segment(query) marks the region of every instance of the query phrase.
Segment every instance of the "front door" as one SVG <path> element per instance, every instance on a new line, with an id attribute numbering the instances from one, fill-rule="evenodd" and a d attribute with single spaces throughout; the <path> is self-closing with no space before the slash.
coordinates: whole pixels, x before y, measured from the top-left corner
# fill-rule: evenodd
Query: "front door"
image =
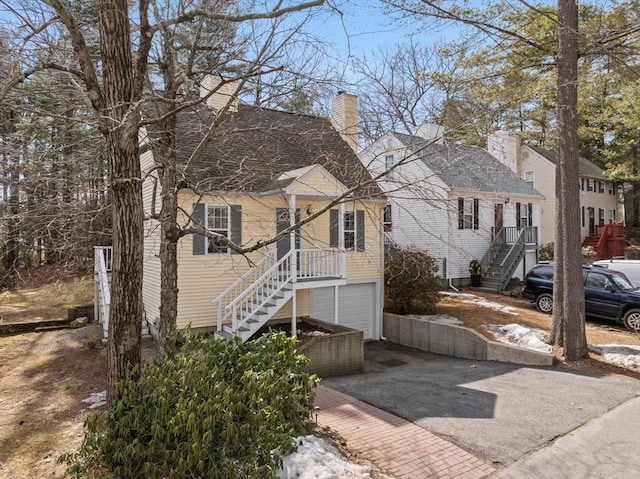
<path id="1" fill-rule="evenodd" d="M 290 226 L 290 220 L 289 209 L 285 208 L 276 208 L 276 235 Z M 291 248 L 290 235 L 287 234 L 277 242 L 277 258 L 280 259 L 288 253 Z M 300 248 L 300 230 L 298 229 L 295 233 L 296 250 Z M 295 222 L 300 222 L 300 212 L 297 208 Z"/>
<path id="2" fill-rule="evenodd" d="M 504 206 L 502 203 L 494 204 L 494 236 L 497 236 L 500 232 L 503 226 L 503 218 Z"/>
<path id="3" fill-rule="evenodd" d="M 588 211 L 588 216 L 589 236 L 594 236 L 595 234 L 595 209 L 589 206 Z"/>

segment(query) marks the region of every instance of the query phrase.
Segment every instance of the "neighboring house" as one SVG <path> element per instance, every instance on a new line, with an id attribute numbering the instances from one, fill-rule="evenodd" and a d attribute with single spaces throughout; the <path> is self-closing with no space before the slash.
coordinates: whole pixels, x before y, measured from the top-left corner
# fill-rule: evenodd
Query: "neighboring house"
<path id="1" fill-rule="evenodd" d="M 382 214 L 385 200 L 357 158 L 357 97 L 342 93 L 333 101 L 332 119 L 290 113 L 241 104 L 234 99 L 215 131 L 215 137 L 189 174 L 190 187 L 179 190 L 180 223 L 187 226 L 192 220 L 244 247 L 268 240 L 297 221 L 304 221 L 347 192 L 346 200 L 329 207 L 325 212 L 277 242 L 245 256 L 236 254 L 220 242 L 196 235 L 181 237 L 178 246 L 178 298 L 177 327 L 202 331 L 215 330 L 225 336 L 237 334 L 246 340 L 269 320 L 286 319 L 295 327 L 296 319 L 306 316 L 362 330 L 366 339 L 379 339 L 381 332 L 383 253 Z M 203 103 L 177 115 L 176 146 L 179 164 L 184 165 L 209 128 L 213 110 L 224 105 L 235 92 L 235 85 L 230 84 Z M 160 294 L 159 226 L 156 220 L 146 220 L 143 292 L 145 314 L 153 332 L 159 318 Z M 143 201 L 146 214 L 159 209 L 160 201 L 153 151 L 154 130 L 150 125 L 144 140 L 152 145 L 141 157 L 143 175 L 148 174 L 143 184 Z M 359 186 L 368 179 L 368 186 Z"/>
<path id="2" fill-rule="evenodd" d="M 442 139 L 442 127 L 425 124 L 413 136 L 390 131 L 360 153 L 360 160 L 374 177 L 392 168 L 378 183 L 388 196 L 388 205 L 385 211 L 384 228 L 389 239 L 400 245 L 425 249 L 439 261 L 442 276 L 455 286 L 468 283 L 470 260 L 477 259 L 483 262 L 483 286 L 500 291 L 512 277 L 522 278 L 537 259 L 537 229 L 540 219 L 539 203 L 544 197 L 483 148 L 449 143 Z"/>
<path id="3" fill-rule="evenodd" d="M 508 166 L 517 174 L 545 196 L 541 206 L 541 241 L 544 245 L 555 241 L 556 193 L 556 169 L 557 163 L 555 152 L 522 144 L 518 135 L 499 130 L 488 136 L 487 147 L 490 153 Z M 619 200 L 618 185 L 608 179 L 602 170 L 582 156 L 579 160 L 579 174 L 581 238 L 585 240 L 590 237 L 597 237 L 602 230 L 601 225 L 624 224 L 624 208 Z"/>

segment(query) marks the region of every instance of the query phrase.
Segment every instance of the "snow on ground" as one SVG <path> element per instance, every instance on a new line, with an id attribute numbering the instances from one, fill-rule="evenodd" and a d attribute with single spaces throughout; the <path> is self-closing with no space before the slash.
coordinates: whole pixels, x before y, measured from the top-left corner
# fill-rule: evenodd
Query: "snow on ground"
<path id="1" fill-rule="evenodd" d="M 517 324 L 499 325 L 492 324 L 483 326 L 493 333 L 498 341 L 505 343 L 513 344 L 528 349 L 548 353 L 552 352 L 552 347 L 544 342 L 545 331 L 535 328 L 529 328 Z"/>
<path id="2" fill-rule="evenodd" d="M 607 344 L 605 345 L 589 345 L 589 350 L 602 356 L 605 361 L 611 363 L 620 365 L 631 368 L 640 369 L 640 346 L 630 345 Z"/>
<path id="3" fill-rule="evenodd" d="M 515 308 L 503 305 L 472 294 L 448 292 L 440 292 L 441 295 L 458 299 L 465 303 L 474 304 L 479 306 L 508 314 L 518 315 Z"/>
<path id="4" fill-rule="evenodd" d="M 95 409 L 102 406 L 106 405 L 106 398 L 107 394 L 106 390 L 96 393 L 92 393 L 88 398 L 82 399 L 82 402 L 89 404 L 88 409 Z"/>
<path id="5" fill-rule="evenodd" d="M 353 463 L 345 460 L 339 451 L 328 439 L 308 435 L 296 439 L 299 445 L 297 451 L 284 457 L 282 470 L 278 472 L 278 479 L 368 479 L 372 477 L 371 473 L 374 468 Z M 389 478 L 379 472 L 377 477 L 384 478 Z"/>

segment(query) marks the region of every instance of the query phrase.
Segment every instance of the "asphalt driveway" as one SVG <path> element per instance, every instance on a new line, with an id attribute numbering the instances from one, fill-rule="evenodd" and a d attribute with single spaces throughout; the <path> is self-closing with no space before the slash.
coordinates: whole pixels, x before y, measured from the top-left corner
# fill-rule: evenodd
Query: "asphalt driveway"
<path id="1" fill-rule="evenodd" d="M 488 460 L 508 466 L 529 453 L 538 450 L 632 398 L 640 396 L 640 381 L 631 378 L 586 375 L 557 366 L 545 368 L 526 367 L 495 362 L 465 360 L 420 351 L 386 342 L 379 341 L 365 344 L 365 373 L 358 375 L 323 379 L 323 384 L 406 419 L 455 442 L 476 455 Z M 636 412 L 630 419 L 640 425 L 640 415 Z"/>

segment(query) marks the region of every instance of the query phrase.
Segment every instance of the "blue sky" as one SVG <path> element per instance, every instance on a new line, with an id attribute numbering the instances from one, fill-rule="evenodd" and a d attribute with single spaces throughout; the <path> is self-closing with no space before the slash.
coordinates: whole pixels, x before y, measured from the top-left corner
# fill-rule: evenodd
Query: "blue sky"
<path id="1" fill-rule="evenodd" d="M 393 47 L 397 44 L 406 41 L 411 34 L 418 35 L 421 44 L 427 43 L 431 44 L 438 43 L 455 38 L 458 33 L 458 28 L 449 28 L 444 31 L 420 31 L 419 25 L 415 22 L 409 24 L 391 16 L 385 12 L 379 2 L 368 0 L 351 0 L 349 1 L 338 1 L 332 13 L 322 16 L 313 22 L 312 32 L 332 45 L 338 54 L 345 55 L 349 53 L 358 57 L 376 51 L 381 47 Z M 331 3 L 324 7 L 325 12 L 332 7 Z"/>

